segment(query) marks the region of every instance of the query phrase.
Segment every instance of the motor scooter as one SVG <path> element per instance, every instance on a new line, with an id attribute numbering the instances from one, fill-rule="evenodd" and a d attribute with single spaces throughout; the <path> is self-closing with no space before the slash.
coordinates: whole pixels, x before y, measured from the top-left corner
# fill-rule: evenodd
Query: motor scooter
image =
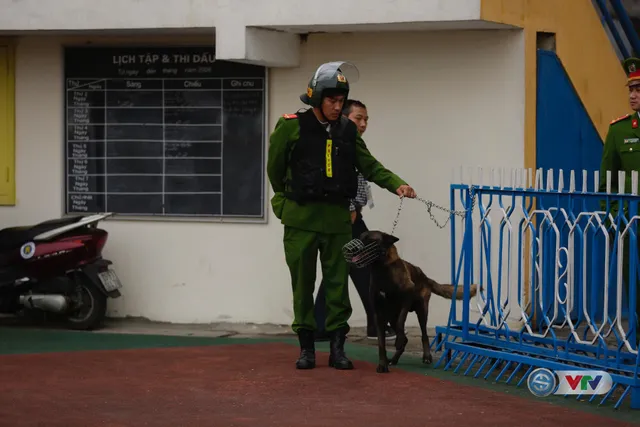
<path id="1" fill-rule="evenodd" d="M 122 283 L 111 266 L 112 262 L 102 257 L 102 251 L 108 239 L 108 232 L 97 227 L 99 222 L 113 215 L 113 213 L 66 217 L 46 221 L 33 225 L 0 229 L 0 314 L 16 314 L 23 310 L 28 313 L 45 312 L 61 317 L 69 329 L 90 330 L 99 327 L 105 318 L 108 298 L 116 298 L 121 296 Z"/>

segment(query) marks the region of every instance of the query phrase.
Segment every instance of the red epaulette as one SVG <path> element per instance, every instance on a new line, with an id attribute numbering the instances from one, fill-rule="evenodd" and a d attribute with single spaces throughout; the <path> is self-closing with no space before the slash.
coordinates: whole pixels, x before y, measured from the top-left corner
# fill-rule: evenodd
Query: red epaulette
<path id="1" fill-rule="evenodd" d="M 293 119 L 298 118 L 297 114 L 283 114 L 283 116 L 282 117 L 286 119 Z"/>
<path id="2" fill-rule="evenodd" d="M 611 125 L 629 117 L 630 117 L 630 114 L 625 114 L 627 115 L 622 116 L 611 121 L 610 124 Z"/>

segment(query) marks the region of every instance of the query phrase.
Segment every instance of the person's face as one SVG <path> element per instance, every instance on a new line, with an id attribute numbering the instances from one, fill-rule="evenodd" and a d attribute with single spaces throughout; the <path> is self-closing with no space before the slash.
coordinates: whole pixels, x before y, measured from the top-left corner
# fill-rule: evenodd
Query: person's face
<path id="1" fill-rule="evenodd" d="M 348 116 L 349 119 L 355 123 L 357 127 L 360 134 L 364 134 L 367 128 L 369 117 L 366 109 L 359 106 L 353 106 Z"/>
<path id="2" fill-rule="evenodd" d="M 335 95 L 331 96 L 324 97 L 321 107 L 322 112 L 327 119 L 332 121 L 338 119 L 341 113 L 345 99 L 345 96 L 341 95 Z"/>
<path id="3" fill-rule="evenodd" d="M 635 111 L 640 111 L 640 82 L 634 82 L 636 83 L 631 86 L 629 86 L 629 101 L 631 109 Z"/>

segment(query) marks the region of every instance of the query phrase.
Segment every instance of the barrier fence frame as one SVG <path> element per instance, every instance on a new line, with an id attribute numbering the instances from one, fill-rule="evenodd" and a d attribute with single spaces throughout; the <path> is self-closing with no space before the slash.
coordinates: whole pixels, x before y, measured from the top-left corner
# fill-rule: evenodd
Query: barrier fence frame
<path id="1" fill-rule="evenodd" d="M 640 221 L 637 170 L 628 181 L 623 171 L 617 174 L 618 190 L 612 191 L 612 173 L 607 171 L 606 191 L 599 191 L 599 171 L 582 171 L 582 187 L 577 189 L 574 170 L 569 172 L 569 185 L 565 187 L 563 170 L 558 171 L 556 186 L 553 171 L 519 169 L 507 171 L 493 169 L 491 173 L 493 185 L 483 185 L 481 177 L 476 184 L 463 182 L 461 169 L 460 180 L 450 186 L 450 210 L 470 210 L 475 201 L 475 210 L 457 223 L 455 216 L 451 214 L 451 284 L 463 287 L 463 301 L 452 299 L 447 326 L 437 326 L 432 348 L 442 352 L 434 366 L 477 377 L 522 385 L 533 370 L 540 367 L 552 370 L 606 370 L 611 376 L 613 385 L 607 394 L 591 394 L 587 401 L 618 408 L 627 400 L 631 409 L 640 409 L 640 359 L 635 321 L 637 286 L 624 287 L 623 278 L 624 243 L 628 240 L 629 257 L 628 274 L 640 283 L 637 228 Z M 492 234 L 491 213 L 500 216 L 498 238 Z M 471 283 L 479 285 L 482 289 L 471 299 Z M 510 296 L 516 272 L 517 294 L 515 300 Z M 497 260 L 491 254 L 496 239 L 499 243 Z M 515 223 L 511 223 L 515 212 L 523 216 Z M 461 223 L 462 238 L 457 237 L 457 225 Z M 506 233 L 509 251 L 503 251 Z M 622 202 L 626 209 L 615 211 Z M 484 176 L 484 170 L 478 167 L 478 175 Z M 517 257 L 511 247 L 515 242 Z M 472 306 L 477 309 L 473 320 Z"/>

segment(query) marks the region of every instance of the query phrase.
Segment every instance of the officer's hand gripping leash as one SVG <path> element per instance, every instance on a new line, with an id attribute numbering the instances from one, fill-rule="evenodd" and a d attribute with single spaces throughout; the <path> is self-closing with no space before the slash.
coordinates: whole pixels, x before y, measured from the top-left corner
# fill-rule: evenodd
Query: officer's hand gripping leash
<path id="1" fill-rule="evenodd" d="M 376 259 L 384 254 L 385 250 L 378 242 L 372 242 L 365 245 L 360 239 L 356 238 L 344 245 L 342 251 L 346 261 L 358 268 L 362 268 L 374 262 Z M 430 201 L 417 197 L 415 199 L 426 205 L 430 217 L 440 229 L 444 228 L 453 214 L 465 218 L 468 212 L 470 215 L 474 209 L 476 201 L 476 186 L 472 186 L 469 190 L 469 194 L 472 199 L 471 207 L 468 211 L 464 210 L 454 211 L 438 205 Z M 440 225 L 431 211 L 433 207 L 437 208 L 450 214 L 444 224 Z M 395 220 L 394 219 L 392 230 L 390 234 L 393 235 L 398 223 L 404 200 L 404 196 L 400 196 L 400 201 Z"/>

